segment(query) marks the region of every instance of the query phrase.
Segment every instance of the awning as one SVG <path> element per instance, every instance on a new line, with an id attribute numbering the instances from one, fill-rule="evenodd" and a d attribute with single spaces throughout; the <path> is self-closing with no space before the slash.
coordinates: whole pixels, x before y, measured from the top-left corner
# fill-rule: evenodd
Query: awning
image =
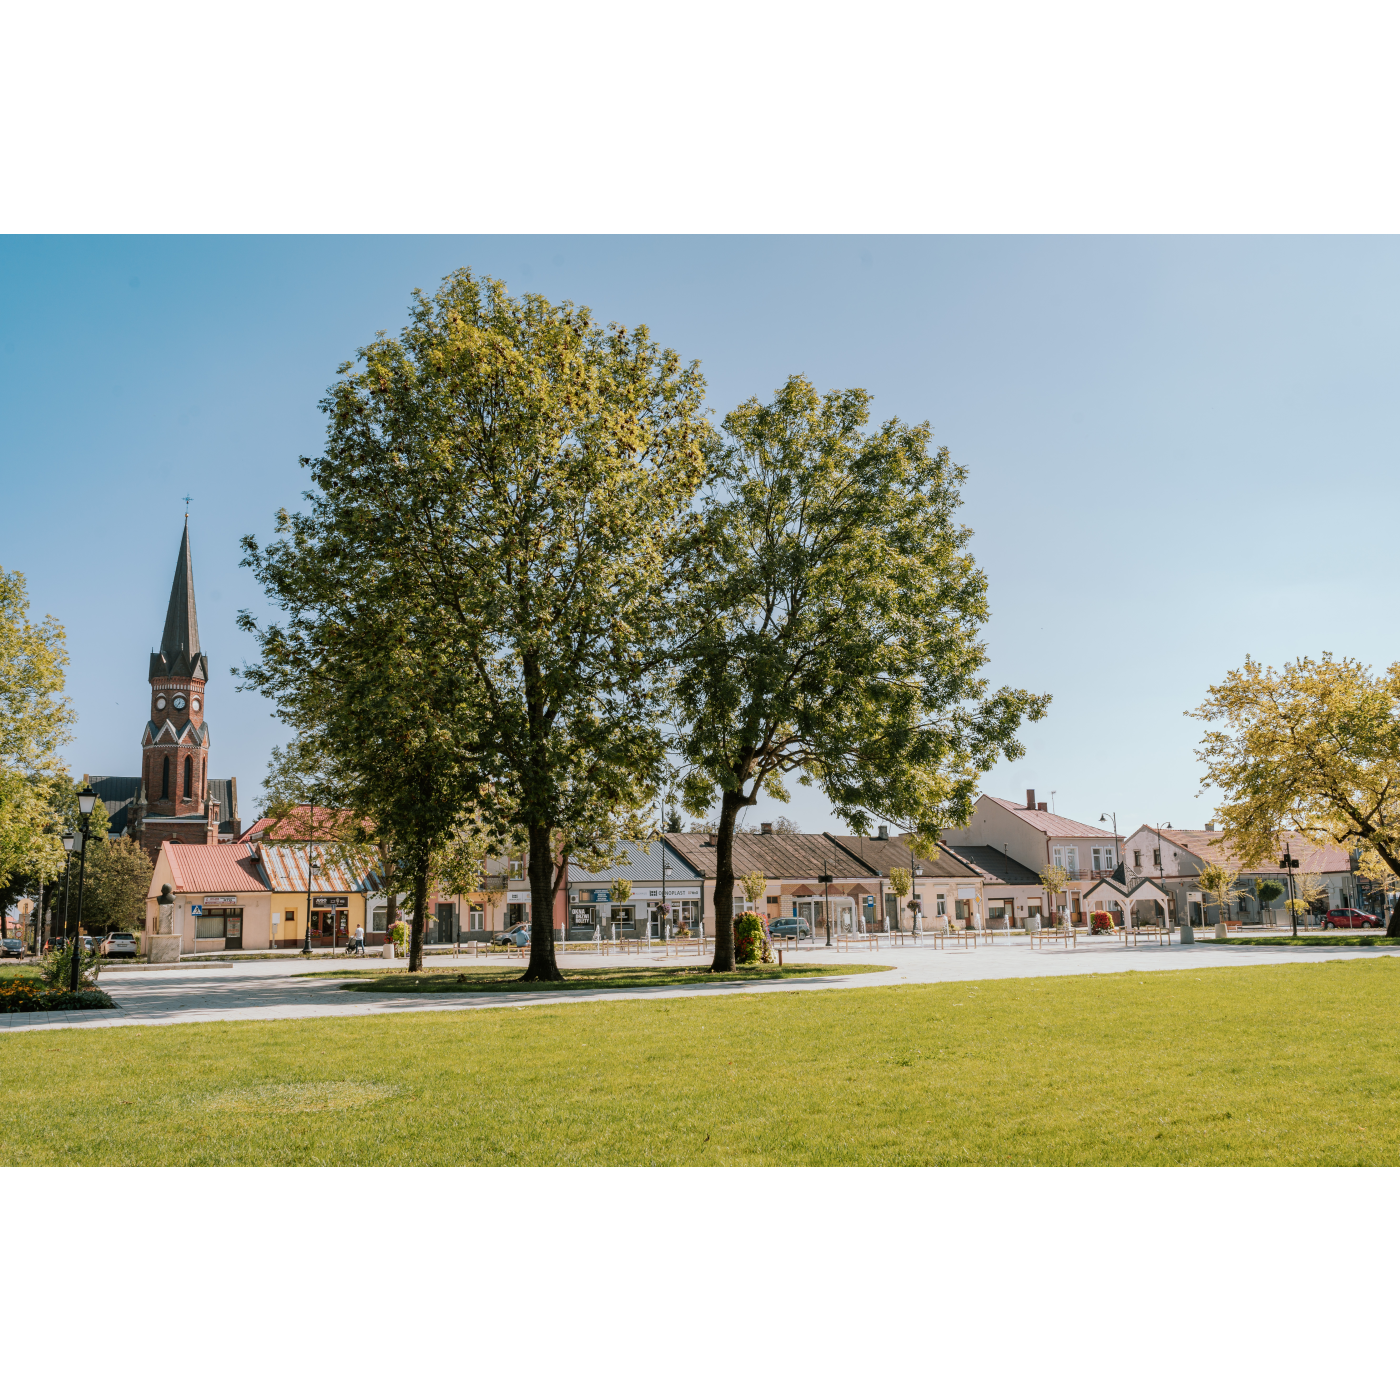
<path id="1" fill-rule="evenodd" d="M 788 898 L 814 898 L 815 892 L 805 885 L 801 885 L 790 891 Z"/>

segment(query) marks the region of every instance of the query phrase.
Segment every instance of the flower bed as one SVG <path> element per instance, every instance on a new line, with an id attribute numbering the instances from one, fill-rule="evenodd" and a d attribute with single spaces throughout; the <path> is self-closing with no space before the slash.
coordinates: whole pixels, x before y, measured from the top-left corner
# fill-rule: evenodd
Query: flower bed
<path id="1" fill-rule="evenodd" d="M 95 987 L 84 987 L 75 993 L 65 990 L 48 990 L 38 981 L 26 978 L 7 978 L 0 982 L 0 1014 L 56 1010 L 111 1009 L 116 1005 L 106 992 Z"/>

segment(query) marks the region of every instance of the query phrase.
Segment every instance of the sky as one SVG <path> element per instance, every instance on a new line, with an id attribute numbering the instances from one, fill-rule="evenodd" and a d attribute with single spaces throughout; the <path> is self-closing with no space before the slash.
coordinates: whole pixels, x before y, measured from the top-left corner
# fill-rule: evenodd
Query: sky
<path id="1" fill-rule="evenodd" d="M 1183 714 L 1248 653 L 1271 664 L 1328 651 L 1384 667 L 1396 653 L 1384 548 L 1397 505 L 1397 338 L 1400 334 L 1400 246 L 1394 238 L 1196 237 L 12 237 L 0 239 L 1 567 L 26 574 L 33 614 L 54 614 L 67 630 L 77 731 L 66 757 L 74 774 L 136 774 L 148 701 L 147 656 L 159 644 L 187 496 L 201 637 L 210 662 L 211 775 L 237 777 L 244 823 L 256 815 L 269 750 L 282 736 L 264 698 L 238 691 L 229 670 L 252 656 L 237 611 L 272 612 L 239 557 L 242 536 L 269 537 L 278 507 L 294 508 L 308 484 L 297 458 L 317 454 L 325 433 L 319 402 L 339 366 L 379 331 L 403 326 L 411 293 L 462 266 L 652 333 L 701 367 L 717 414 L 802 372 L 823 389 L 861 385 L 874 395 L 874 416 L 926 422 L 968 472 L 962 517 L 989 585 L 988 680 L 1052 694 L 1048 717 L 1023 731 L 1026 757 L 988 772 L 982 790 L 1018 799 L 1031 787 L 1059 813 L 1097 824 L 1102 812 L 1125 834 L 1144 821 L 1198 827 L 1213 814 L 1193 753 L 1201 727 Z M 747 815 L 750 825 L 785 813 L 807 830 L 840 829 L 819 792 L 796 786 L 787 809 L 765 800 Z"/>

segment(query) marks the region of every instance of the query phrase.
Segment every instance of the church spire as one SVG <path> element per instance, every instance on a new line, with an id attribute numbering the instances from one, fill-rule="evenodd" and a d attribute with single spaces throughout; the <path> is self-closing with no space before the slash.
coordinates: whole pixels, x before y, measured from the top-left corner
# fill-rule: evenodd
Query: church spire
<path id="1" fill-rule="evenodd" d="M 159 652 L 152 654 L 151 674 L 183 675 L 202 674 L 207 680 L 207 659 L 201 656 L 188 528 L 187 515 L 180 545 Z"/>
<path id="2" fill-rule="evenodd" d="M 160 649 L 171 662 L 182 653 L 193 658 L 200 651 L 188 530 L 188 516 L 186 520 L 173 581 Z"/>

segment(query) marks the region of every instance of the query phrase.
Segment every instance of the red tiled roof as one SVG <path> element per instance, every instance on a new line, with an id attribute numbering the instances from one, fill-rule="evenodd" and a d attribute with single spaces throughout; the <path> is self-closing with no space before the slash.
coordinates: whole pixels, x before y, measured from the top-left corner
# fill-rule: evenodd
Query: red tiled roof
<path id="1" fill-rule="evenodd" d="M 329 839 L 335 835 L 333 828 L 340 821 L 350 820 L 348 812 L 317 805 L 314 810 L 314 818 L 308 819 L 312 809 L 310 804 L 300 804 L 290 809 L 281 819 L 262 817 L 240 836 L 240 841 L 246 843 L 252 839 L 273 842 L 307 841 L 309 826 L 312 837 L 322 840 Z"/>
<path id="2" fill-rule="evenodd" d="M 987 797 L 1048 836 L 1099 838 L 1107 837 L 1112 840 L 1114 833 L 1045 811 L 1028 809 L 1023 803 L 983 794 Z"/>
<path id="3" fill-rule="evenodd" d="M 266 892 L 269 887 L 262 875 L 255 853 L 237 843 L 198 846 L 164 842 L 161 848 L 167 857 L 175 883 L 175 890 L 203 893 Z"/>

